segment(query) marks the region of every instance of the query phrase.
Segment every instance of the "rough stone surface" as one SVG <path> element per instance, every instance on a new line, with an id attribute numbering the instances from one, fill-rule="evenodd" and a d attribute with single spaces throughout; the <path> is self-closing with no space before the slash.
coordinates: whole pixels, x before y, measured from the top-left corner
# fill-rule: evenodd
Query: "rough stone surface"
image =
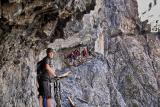
<path id="1" fill-rule="evenodd" d="M 159 34 L 155 35 L 141 31 L 145 28 L 140 21 L 138 17 L 138 9 L 136 0 L 58 0 L 27 0 L 1 0 L 0 15 L 0 85 L 0 103 L 2 107 L 38 107 L 38 100 L 37 96 L 38 94 L 36 86 L 36 63 L 45 56 L 45 50 L 47 47 L 51 47 L 57 50 L 73 48 L 73 47 L 87 45 L 94 47 L 95 51 L 95 56 L 93 56 L 77 67 L 67 67 L 63 68 L 62 64 L 63 60 L 62 55 L 58 55 L 55 60 L 56 68 L 59 69 L 63 69 L 63 72 L 70 70 L 72 71 L 72 75 L 62 80 L 62 103 L 63 107 L 70 107 L 66 97 L 71 96 L 77 107 L 160 107 L 160 45 Z"/>

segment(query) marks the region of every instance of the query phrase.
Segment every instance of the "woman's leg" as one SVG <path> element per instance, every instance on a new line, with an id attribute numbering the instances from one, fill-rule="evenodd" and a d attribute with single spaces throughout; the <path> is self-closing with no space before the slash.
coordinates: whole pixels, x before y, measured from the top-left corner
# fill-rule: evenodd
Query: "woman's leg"
<path id="1" fill-rule="evenodd" d="M 54 107 L 52 104 L 52 99 L 51 98 L 47 98 L 47 107 Z"/>
<path id="2" fill-rule="evenodd" d="M 41 96 L 39 96 L 39 107 L 43 107 L 43 97 Z"/>

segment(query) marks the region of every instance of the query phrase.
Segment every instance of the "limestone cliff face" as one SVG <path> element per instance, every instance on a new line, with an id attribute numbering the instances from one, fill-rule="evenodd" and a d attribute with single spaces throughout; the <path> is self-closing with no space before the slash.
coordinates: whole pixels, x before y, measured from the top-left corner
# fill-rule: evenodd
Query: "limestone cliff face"
<path id="1" fill-rule="evenodd" d="M 62 103 L 63 107 L 70 107 L 68 103 L 67 96 L 71 96 L 77 107 L 156 107 L 160 106 L 160 47 L 160 41 L 158 35 L 141 32 L 143 29 L 138 17 L 138 9 L 136 0 L 66 0 L 65 2 L 62 0 L 27 0 L 29 1 L 21 0 L 1 0 L 0 15 L 0 71 L 0 103 L 2 107 L 38 107 L 38 101 L 37 96 L 38 94 L 36 86 L 36 63 L 45 56 L 45 50 L 47 47 L 51 47 L 57 50 L 65 49 L 66 51 L 78 46 L 91 46 L 95 51 L 94 55 L 76 67 L 65 67 L 64 71 L 72 70 L 72 75 L 62 81 Z M 55 61 L 56 69 L 63 69 L 63 58 L 61 54 L 57 54 Z"/>

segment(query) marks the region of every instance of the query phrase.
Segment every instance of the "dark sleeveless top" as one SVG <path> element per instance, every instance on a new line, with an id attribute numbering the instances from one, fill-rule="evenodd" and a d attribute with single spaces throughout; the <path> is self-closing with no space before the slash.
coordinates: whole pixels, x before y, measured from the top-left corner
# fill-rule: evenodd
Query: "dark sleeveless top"
<path id="1" fill-rule="evenodd" d="M 52 69 L 54 67 L 53 63 L 53 59 L 48 57 L 45 57 L 43 60 L 43 72 L 41 76 L 41 80 L 44 81 L 50 81 L 50 76 L 48 72 L 45 68 L 45 64 L 48 64 Z"/>

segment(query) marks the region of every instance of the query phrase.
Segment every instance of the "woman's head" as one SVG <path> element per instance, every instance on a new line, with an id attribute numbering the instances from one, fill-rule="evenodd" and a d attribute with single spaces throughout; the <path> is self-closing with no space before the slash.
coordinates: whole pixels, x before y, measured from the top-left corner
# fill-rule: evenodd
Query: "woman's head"
<path id="1" fill-rule="evenodd" d="M 47 48 L 46 52 L 48 57 L 51 58 L 53 58 L 56 52 L 51 48 Z"/>

